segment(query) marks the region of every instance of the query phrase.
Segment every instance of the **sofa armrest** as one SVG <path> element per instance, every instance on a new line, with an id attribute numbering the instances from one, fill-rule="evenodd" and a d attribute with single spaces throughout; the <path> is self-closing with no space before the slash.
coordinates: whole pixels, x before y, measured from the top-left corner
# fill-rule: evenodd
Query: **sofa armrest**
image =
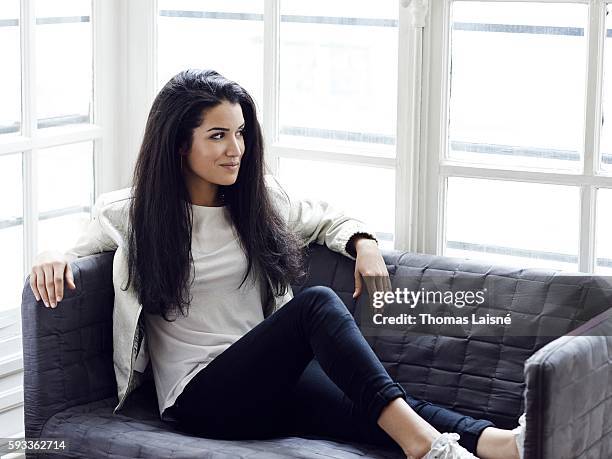
<path id="1" fill-rule="evenodd" d="M 609 414 L 612 410 L 612 308 L 590 320 L 570 335 L 558 338 L 542 348 L 526 361 L 525 370 L 526 385 L 525 398 L 527 428 L 525 442 L 525 459 L 574 459 L 598 457 L 612 457 L 612 418 Z"/>
<path id="2" fill-rule="evenodd" d="M 39 437 L 47 420 L 56 413 L 71 407 L 116 395 L 116 385 L 113 366 L 113 338 L 112 323 L 114 296 L 112 277 L 113 252 L 107 252 L 78 259 L 71 264 L 77 289 L 73 290 L 66 288 L 64 298 L 56 308 L 46 308 L 42 301 L 36 301 L 27 278 L 22 295 L 22 314 L 24 381 L 24 410 L 26 439 Z"/>

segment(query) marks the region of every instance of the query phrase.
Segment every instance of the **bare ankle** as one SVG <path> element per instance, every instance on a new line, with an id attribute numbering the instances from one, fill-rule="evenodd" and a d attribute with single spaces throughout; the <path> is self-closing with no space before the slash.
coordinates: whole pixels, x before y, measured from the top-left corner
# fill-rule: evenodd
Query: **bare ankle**
<path id="1" fill-rule="evenodd" d="M 409 450 L 403 450 L 408 459 L 420 459 L 426 455 L 430 450 L 433 442 L 437 437 L 435 429 L 433 432 L 423 432 L 414 436 L 410 444 Z"/>
<path id="2" fill-rule="evenodd" d="M 519 453 L 514 436 L 511 431 L 491 427 L 487 427 L 482 433 L 478 441 L 476 455 L 482 459 L 520 459 Z"/>
<path id="3" fill-rule="evenodd" d="M 420 459 L 430 451 L 432 442 L 441 434 L 422 418 L 401 398 L 396 398 L 384 408 L 378 420 L 378 424 L 402 449 L 407 457 Z"/>

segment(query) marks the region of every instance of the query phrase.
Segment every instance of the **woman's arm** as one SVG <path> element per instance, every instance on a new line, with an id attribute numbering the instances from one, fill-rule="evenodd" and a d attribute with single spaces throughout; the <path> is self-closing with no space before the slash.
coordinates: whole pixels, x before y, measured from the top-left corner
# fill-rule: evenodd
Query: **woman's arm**
<path id="1" fill-rule="evenodd" d="M 55 308 L 64 296 L 64 280 L 70 289 L 75 289 L 74 279 L 70 263 L 80 257 L 102 252 L 115 250 L 117 246 L 116 242 L 104 231 L 100 217 L 103 209 L 108 202 L 108 194 L 99 197 L 92 210 L 92 218 L 79 236 L 75 245 L 63 254 L 57 251 L 48 251 L 37 254 L 30 272 L 30 286 L 37 301 L 43 300 L 45 306 Z"/>
<path id="2" fill-rule="evenodd" d="M 357 235 L 354 242 L 357 255 L 354 274 L 355 278 L 355 291 L 352 298 L 358 297 L 361 294 L 363 286 L 362 281 L 362 277 L 371 296 L 373 291 L 392 291 L 392 286 L 386 264 L 379 249 L 377 242 L 361 235 Z"/>
<path id="3" fill-rule="evenodd" d="M 86 256 L 107 251 L 112 251 L 117 249 L 117 244 L 104 229 L 102 225 L 101 218 L 102 211 L 105 206 L 109 204 L 111 192 L 99 196 L 94 205 L 91 218 L 84 230 L 80 234 L 74 246 L 67 251 L 65 255 L 74 259 Z"/>
<path id="4" fill-rule="evenodd" d="M 273 176 L 267 175 L 266 180 L 273 199 L 277 204 L 287 222 L 289 228 L 302 238 L 305 246 L 313 242 L 323 245 L 356 261 L 355 268 L 355 287 L 354 298 L 362 293 L 362 275 L 370 293 L 379 289 L 386 290 L 390 288 L 389 275 L 384 261 L 380 253 L 374 232 L 362 221 L 348 216 L 324 201 L 308 199 L 299 200 L 289 198 Z"/>
<path id="5" fill-rule="evenodd" d="M 301 237 L 304 247 L 314 242 L 322 245 L 326 245 L 329 249 L 340 253 L 354 260 L 356 259 L 355 240 L 360 235 L 376 241 L 374 233 L 363 221 L 348 216 L 325 201 L 309 199 L 291 199 L 284 191 L 272 175 L 266 175 L 266 183 L 273 199 L 290 229 Z"/>

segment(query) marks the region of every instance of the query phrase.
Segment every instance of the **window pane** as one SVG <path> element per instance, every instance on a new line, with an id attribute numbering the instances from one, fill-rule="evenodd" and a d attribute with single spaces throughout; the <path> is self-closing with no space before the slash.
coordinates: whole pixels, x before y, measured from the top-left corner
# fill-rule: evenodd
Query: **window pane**
<path id="1" fill-rule="evenodd" d="M 38 195 L 39 215 L 38 238 L 38 252 L 49 250 L 56 250 L 63 251 L 73 246 L 83 225 L 89 220 L 91 203 L 93 199 L 93 142 L 86 142 L 44 149 L 38 152 Z"/>
<path id="2" fill-rule="evenodd" d="M 280 84 L 280 141 L 286 143 L 296 143 L 305 148 L 329 147 L 330 142 L 341 148 L 362 149 L 374 154 L 394 157 L 397 101 L 398 13 L 399 8 L 397 0 L 387 0 L 376 2 L 361 0 L 313 1 L 281 0 Z"/>
<path id="3" fill-rule="evenodd" d="M 0 266 L 0 288 L 3 294 L 0 300 L 0 312 L 18 307 L 21 303 L 21 295 L 24 283 L 23 249 L 22 160 L 22 154 L 0 155 L 0 193 L 3 198 L 0 201 L 0 252 L 2 256 L 2 262 Z"/>
<path id="4" fill-rule="evenodd" d="M 0 44 L 0 62 L 2 62 L 2 71 L 0 71 L 0 134 L 16 133 L 20 132 L 21 118 L 21 72 L 20 53 L 19 0 L 3 0 L 0 4 Z"/>
<path id="5" fill-rule="evenodd" d="M 530 167 L 580 170 L 582 166 L 582 149 L 586 56 L 586 30 L 589 5 L 564 3 L 482 2 L 453 2 L 452 11 L 451 54 L 452 63 L 449 114 L 449 157 L 454 160 L 513 167 Z"/>
<path id="6" fill-rule="evenodd" d="M 597 192 L 597 213 L 596 236 L 596 264 L 595 269 L 597 273 L 608 275 L 612 275 L 612 212 L 609 211 L 612 209 L 612 189 L 599 189 Z"/>
<path id="7" fill-rule="evenodd" d="M 332 206 L 345 211 L 348 216 L 360 219 L 366 223 L 376 232 L 381 247 L 388 249 L 393 249 L 395 205 L 395 170 L 368 166 L 350 165 L 339 163 L 281 158 L 279 180 L 285 189 L 290 195 L 305 199 L 311 198 L 325 201 Z M 313 186 L 312 177 L 316 177 L 316 186 Z"/>
<path id="8" fill-rule="evenodd" d="M 85 227 L 88 219 L 90 215 L 88 211 L 75 214 L 62 215 L 58 211 L 58 216 L 43 219 L 39 219 L 38 234 L 39 248 L 39 252 L 50 250 L 55 250 L 63 252 L 74 246 L 79 234 Z"/>
<path id="9" fill-rule="evenodd" d="M 212 69 L 243 86 L 256 101 L 260 110 L 262 106 L 263 92 L 263 0 L 249 1 L 244 0 L 227 2 L 210 0 L 159 0 L 158 35 L 158 84 L 160 89 L 174 74 L 189 68 Z"/>
<path id="10" fill-rule="evenodd" d="M 601 142 L 600 148 L 601 154 L 601 169 L 605 172 L 612 173 L 612 93 L 611 89 L 612 81 L 612 16 L 612 5 L 606 5 L 607 10 L 606 19 L 606 31 L 604 48 L 603 91 L 602 121 Z"/>
<path id="11" fill-rule="evenodd" d="M 37 112 L 38 128 L 44 128 L 75 124 L 90 123 L 92 119 L 93 73 L 92 48 L 91 0 L 57 0 L 52 2 L 40 0 L 36 2 L 36 72 Z"/>
<path id="12" fill-rule="evenodd" d="M 579 224 L 579 191 L 578 187 L 452 177 L 448 179 L 447 200 L 447 221 L 445 255 L 479 259 L 522 267 L 542 267 L 574 271 L 578 270 Z"/>

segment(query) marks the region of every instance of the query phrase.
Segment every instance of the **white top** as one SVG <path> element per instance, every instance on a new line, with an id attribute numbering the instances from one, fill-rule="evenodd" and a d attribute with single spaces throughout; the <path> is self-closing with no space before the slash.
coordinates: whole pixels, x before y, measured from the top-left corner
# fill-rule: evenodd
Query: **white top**
<path id="1" fill-rule="evenodd" d="M 164 410 L 173 404 L 189 381 L 212 360 L 264 319 L 262 307 L 260 282 L 253 282 L 253 272 L 242 286 L 238 289 L 246 271 L 247 263 L 246 255 L 239 243 L 239 237 L 232 224 L 228 209 L 224 207 L 207 207 L 193 205 L 192 253 L 194 261 L 194 281 L 190 288 L 191 301 L 186 318 L 179 312 L 167 316 L 174 322 L 168 322 L 158 315 L 144 314 L 149 351 L 157 394 L 160 416 L 164 419 Z"/>

